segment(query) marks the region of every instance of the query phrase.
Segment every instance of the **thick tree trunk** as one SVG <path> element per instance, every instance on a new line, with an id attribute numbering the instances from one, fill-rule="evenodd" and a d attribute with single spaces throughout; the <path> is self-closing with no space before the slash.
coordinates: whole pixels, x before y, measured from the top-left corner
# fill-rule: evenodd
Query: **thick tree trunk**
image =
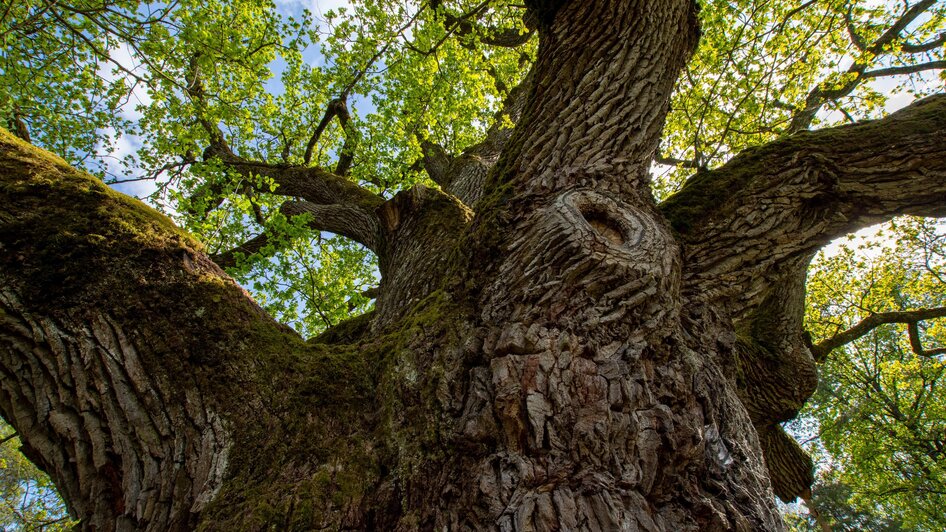
<path id="1" fill-rule="evenodd" d="M 800 176 L 773 163 L 791 160 L 791 143 L 778 144 L 750 177 L 735 166 L 695 180 L 672 202 L 657 209 L 648 190 L 648 171 L 676 75 L 696 42 L 695 6 L 690 0 L 530 3 L 543 38 L 515 132 L 490 135 L 482 147 L 496 163 L 490 170 L 444 159 L 437 177 L 448 193 L 419 186 L 383 203 L 337 177 L 324 177 L 333 187 L 299 193 L 315 206 L 352 202 L 360 230 L 350 231 L 379 254 L 383 278 L 376 311 L 307 341 L 269 319 L 243 291 L 166 219 L 5 133 L 0 146 L 0 411 L 19 431 L 29 455 L 55 479 L 85 529 L 498 530 L 781 530 L 772 492 L 791 500 L 810 485 L 810 461 L 777 424 L 794 415 L 814 387 L 814 364 L 800 325 L 804 267 L 819 242 L 851 225 L 829 216 L 793 237 L 807 212 L 881 195 L 871 221 L 902 212 L 940 213 L 939 203 L 890 185 L 902 171 L 894 170 L 876 187 L 829 166 L 846 193 L 835 198 L 817 171 Z M 923 132 L 900 132 L 907 176 L 938 190 L 944 181 L 943 100 L 935 100 L 912 110 Z M 767 194 L 800 196 L 797 208 L 758 231 L 738 225 L 772 207 Z M 748 245 L 734 257 L 707 235 Z M 823 139 L 811 161 L 831 160 L 830 139 Z M 700 193 L 720 186 L 711 206 L 697 205 Z M 845 129 L 843 139 L 873 136 L 869 129 Z M 739 194 L 755 194 L 755 208 Z"/>

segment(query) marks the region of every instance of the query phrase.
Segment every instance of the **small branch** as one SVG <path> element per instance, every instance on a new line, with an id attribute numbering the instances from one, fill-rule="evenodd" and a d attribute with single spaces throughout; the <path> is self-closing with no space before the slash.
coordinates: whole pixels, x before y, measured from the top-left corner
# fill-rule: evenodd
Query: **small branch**
<path id="1" fill-rule="evenodd" d="M 867 51 L 867 44 L 857 32 L 855 23 L 852 18 L 853 10 L 853 4 L 848 7 L 848 8 L 845 14 L 846 27 L 852 43 L 859 51 Z"/>
<path id="2" fill-rule="evenodd" d="M 802 499 L 812 517 L 818 525 L 822 532 L 831 532 L 831 527 L 829 522 L 825 518 L 814 503 L 810 494 L 807 496 L 803 496 Z"/>
<path id="3" fill-rule="evenodd" d="M 793 9 L 786 14 L 783 18 L 781 22 L 778 27 L 778 31 L 782 31 L 787 23 L 797 14 L 806 9 L 810 7 L 818 2 L 818 0 L 809 0 L 809 1 Z"/>
<path id="4" fill-rule="evenodd" d="M 888 76 L 917 73 L 918 72 L 941 69 L 946 69 L 946 60 L 938 60 L 919 64 L 884 68 L 871 71 L 867 71 L 862 74 L 864 79 Z"/>
<path id="5" fill-rule="evenodd" d="M 916 321 L 908 323 L 908 330 L 911 347 L 916 355 L 926 357 L 931 357 L 946 353 L 946 347 L 929 350 L 924 349 L 920 338 L 918 322 Z"/>
<path id="6" fill-rule="evenodd" d="M 219 127 L 206 116 L 206 96 L 200 74 L 199 61 L 200 53 L 192 55 L 189 64 L 189 73 L 190 79 L 186 81 L 186 92 L 194 104 L 198 114 L 197 119 L 209 137 L 209 145 L 204 154 L 204 158 L 208 159 L 216 156 L 224 161 L 235 156 Z"/>
<path id="7" fill-rule="evenodd" d="M 359 295 L 369 300 L 376 300 L 380 293 L 380 287 L 371 287 L 361 292 Z M 352 299 L 348 299 L 348 309 L 349 313 L 353 312 L 357 305 Z"/>
<path id="8" fill-rule="evenodd" d="M 682 159 L 664 156 L 658 153 L 655 158 L 655 162 L 665 165 L 672 166 L 676 166 L 684 168 L 696 169 L 701 167 L 696 161 L 687 159 Z"/>
<path id="9" fill-rule="evenodd" d="M 907 53 L 922 53 L 932 51 L 937 49 L 945 44 L 946 44 L 946 31 L 934 39 L 925 43 L 903 43 L 901 46 L 901 50 Z"/>
<path id="10" fill-rule="evenodd" d="M 496 31 L 491 29 L 485 34 L 480 36 L 480 42 L 487 45 L 508 48 L 512 48 L 520 46 L 526 43 L 532 38 L 534 31 L 530 30 L 523 33 L 516 28 L 508 28 L 501 31 Z"/>
<path id="11" fill-rule="evenodd" d="M 417 12 L 409 19 L 407 23 L 397 30 L 390 40 L 379 49 L 376 52 L 367 62 L 362 69 L 356 72 L 355 76 L 341 92 L 341 99 L 346 99 L 349 94 L 354 90 L 357 85 L 369 71 L 376 61 L 382 57 L 398 38 L 402 36 L 419 18 L 422 13 L 430 6 L 426 3 L 421 5 Z"/>
<path id="12" fill-rule="evenodd" d="M 917 326 L 918 321 L 935 318 L 946 317 L 946 307 L 940 307 L 929 309 L 921 309 L 910 311 L 897 311 L 871 314 L 849 329 L 813 345 L 813 355 L 818 362 L 823 362 L 827 356 L 832 350 L 849 343 L 867 334 L 881 325 L 893 323 L 903 323 L 909 325 L 911 346 L 918 355 L 925 356 L 931 356 L 940 352 L 946 352 L 946 349 L 938 349 L 933 352 L 924 351 L 920 342 Z"/>
<path id="13" fill-rule="evenodd" d="M 325 114 L 313 133 L 308 142 L 306 148 L 303 161 L 304 165 L 309 165 L 312 157 L 314 148 L 322 134 L 330 122 L 335 116 L 338 111 L 339 105 L 344 106 L 344 100 L 340 99 L 334 99 L 328 103 Z"/>
<path id="14" fill-rule="evenodd" d="M 341 127 L 345 135 L 345 139 L 334 173 L 340 176 L 347 175 L 352 163 L 355 150 L 357 146 L 357 136 L 351 125 L 350 118 L 345 97 L 343 96 L 330 102 L 323 117 L 310 138 L 307 144 L 303 161 L 303 165 L 310 165 L 314 149 L 319 139 L 333 118 L 338 118 Z"/>
<path id="15" fill-rule="evenodd" d="M 270 236 L 264 232 L 227 251 L 209 256 L 216 264 L 223 268 L 229 268 L 235 266 L 237 262 L 236 258 L 238 254 L 246 257 L 257 253 L 269 244 Z"/>
<path id="16" fill-rule="evenodd" d="M 346 176 L 350 169 L 354 156 L 354 151 L 358 145 L 357 133 L 352 126 L 347 106 L 343 100 L 338 103 L 336 114 L 345 136 L 345 141 L 342 147 L 334 173 L 340 176 Z"/>

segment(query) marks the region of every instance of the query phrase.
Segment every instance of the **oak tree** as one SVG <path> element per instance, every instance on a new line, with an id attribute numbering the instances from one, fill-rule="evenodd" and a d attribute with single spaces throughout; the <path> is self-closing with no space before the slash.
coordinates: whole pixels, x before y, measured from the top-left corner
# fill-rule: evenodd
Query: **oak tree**
<path id="1" fill-rule="evenodd" d="M 3 14 L 5 96 L 0 102 L 14 133 L 0 136 L 0 409 L 19 434 L 28 457 L 50 474 L 84 529 L 253 529 L 750 530 L 783 528 L 772 494 L 786 500 L 810 496 L 812 461 L 780 424 L 795 417 L 817 386 L 817 365 L 860 330 L 812 340 L 803 325 L 806 271 L 815 252 L 833 239 L 901 214 L 946 216 L 946 95 L 930 95 L 884 118 L 869 120 L 883 103 L 870 80 L 942 71 L 944 6 L 932 0 L 881 6 L 848 2 L 769 2 L 615 1 L 356 3 L 312 29 L 308 14 L 286 19 L 261 2 L 176 2 L 156 7 L 130 1 L 58 3 L 39 0 L 10 6 Z M 94 133 L 135 134 L 144 142 L 134 163 L 160 182 L 156 196 L 186 229 L 25 141 L 83 147 L 56 124 L 85 132 L 86 150 L 60 150 L 73 162 L 96 147 Z M 147 91 L 133 121 L 112 113 L 133 83 Z M 269 315 L 260 304 L 304 331 L 321 331 L 307 340 Z M 934 309 L 907 309 L 913 329 Z M 653 181 L 654 162 L 672 165 L 666 180 Z M 256 290 L 254 301 L 222 268 Z M 266 81 L 276 69 L 282 85 L 272 93 Z"/>

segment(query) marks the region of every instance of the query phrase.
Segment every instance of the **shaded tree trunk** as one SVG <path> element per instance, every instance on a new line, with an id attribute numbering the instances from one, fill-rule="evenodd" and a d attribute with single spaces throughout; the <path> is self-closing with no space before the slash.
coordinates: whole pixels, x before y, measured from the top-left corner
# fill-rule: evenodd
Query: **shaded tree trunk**
<path id="1" fill-rule="evenodd" d="M 515 131 L 488 137 L 489 171 L 437 160 L 444 191 L 418 186 L 386 202 L 360 199 L 341 185 L 298 195 L 331 203 L 355 196 L 352 237 L 365 239 L 379 256 L 383 278 L 376 310 L 307 341 L 272 320 L 189 239 L 161 216 L 5 133 L 0 142 L 0 410 L 21 435 L 29 456 L 53 477 L 85 529 L 232 529 L 775 530 L 782 528 L 772 492 L 787 500 L 809 492 L 812 463 L 777 424 L 793 417 L 816 385 L 815 366 L 801 327 L 805 269 L 813 252 L 830 238 L 900 213 L 946 215 L 946 101 L 931 98 L 883 121 L 793 137 L 745 154 L 719 170 L 698 175 L 676 197 L 658 207 L 650 196 L 648 175 L 675 79 L 697 40 L 695 5 L 689 0 L 658 2 L 528 2 L 543 38 Z"/>

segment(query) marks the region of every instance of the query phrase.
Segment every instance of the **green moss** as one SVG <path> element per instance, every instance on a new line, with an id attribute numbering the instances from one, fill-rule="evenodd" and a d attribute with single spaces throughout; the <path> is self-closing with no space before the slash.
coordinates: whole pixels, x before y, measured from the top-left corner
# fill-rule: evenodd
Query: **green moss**
<path id="1" fill-rule="evenodd" d="M 169 218 L 141 202 L 111 189 L 95 177 L 70 167 L 65 161 L 56 155 L 31 145 L 0 128 L 0 190 L 7 194 L 15 194 L 20 197 L 32 195 L 41 200 L 40 208 L 48 208 L 51 199 L 59 196 L 77 203 L 65 206 L 74 211 L 87 206 L 97 214 L 92 219 L 100 218 L 106 228 L 111 223 L 117 224 L 119 230 L 144 237 L 153 237 L 158 234 L 169 233 L 178 237 L 194 249 L 200 249 L 200 244 L 187 233 L 176 227 Z M 65 221 L 61 218 L 48 221 L 59 224 Z"/>
<path id="2" fill-rule="evenodd" d="M 106 315 L 121 327 L 138 347 L 145 372 L 169 386 L 161 391 L 170 403 L 184 404 L 197 392 L 224 421 L 232 441 L 227 478 L 218 498 L 203 514 L 205 528 L 233 530 L 266 528 L 309 530 L 342 520 L 346 505 L 369 493 L 379 476 L 379 450 L 373 446 L 378 417 L 373 406 L 380 367 L 378 352 L 370 346 L 306 344 L 298 335 L 266 316 L 234 282 L 199 252 L 199 245 L 163 216 L 140 203 L 111 190 L 87 174 L 71 169 L 60 159 L 0 132 L 0 244 L 0 271 L 13 280 L 26 305 L 38 313 L 54 316 Z"/>

